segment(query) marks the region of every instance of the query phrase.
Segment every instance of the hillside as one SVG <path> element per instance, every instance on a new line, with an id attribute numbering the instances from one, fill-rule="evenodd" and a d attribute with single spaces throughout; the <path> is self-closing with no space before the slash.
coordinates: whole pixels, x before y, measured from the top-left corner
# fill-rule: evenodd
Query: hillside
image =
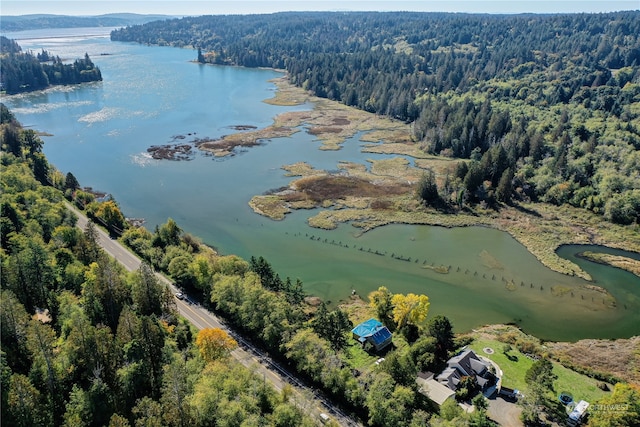
<path id="1" fill-rule="evenodd" d="M 47 14 L 35 14 L 15 16 L 2 16 L 2 28 L 3 32 L 10 32 L 41 29 L 52 28 L 71 28 L 94 27 L 124 27 L 130 25 L 142 24 L 156 20 L 170 19 L 172 16 L 162 15 L 143 15 L 127 13 L 120 14 L 108 14 L 96 16 L 71 16 Z"/>

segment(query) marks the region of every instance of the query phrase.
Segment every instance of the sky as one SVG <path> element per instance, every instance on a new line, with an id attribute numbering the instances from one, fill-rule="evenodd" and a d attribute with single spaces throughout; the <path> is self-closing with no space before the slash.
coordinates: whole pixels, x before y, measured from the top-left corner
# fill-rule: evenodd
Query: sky
<path id="1" fill-rule="evenodd" d="M 568 0 L 492 0 L 453 0 L 443 1 L 415 0 L 411 1 L 345 0 L 341 1 L 329 0 L 304 0 L 292 1 L 270 0 L 235 1 L 223 0 L 111 0 L 107 1 L 97 0 L 0 0 L 0 16 L 35 14 L 51 14 L 84 16 L 114 13 L 162 14 L 176 16 L 219 14 L 235 14 L 268 13 L 283 11 L 411 11 L 489 13 L 565 13 L 582 12 L 593 13 L 626 10 L 640 10 L 640 0 L 606 0 L 602 1 Z"/>

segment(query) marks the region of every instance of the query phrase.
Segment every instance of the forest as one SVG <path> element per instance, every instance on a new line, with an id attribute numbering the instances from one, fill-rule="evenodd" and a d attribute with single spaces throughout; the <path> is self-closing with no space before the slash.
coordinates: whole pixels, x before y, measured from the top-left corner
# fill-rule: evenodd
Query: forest
<path id="1" fill-rule="evenodd" d="M 87 54 L 83 58 L 77 59 L 72 63 L 65 65 L 59 56 L 54 56 L 45 50 L 35 55 L 31 52 L 23 52 L 20 46 L 13 40 L 0 35 L 0 88 L 8 94 L 13 94 L 45 89 L 53 85 L 67 85 L 97 81 L 102 81 L 102 76 L 99 68 L 95 66 Z"/>
<path id="2" fill-rule="evenodd" d="M 2 172 L 1 181 L 0 314 L 1 334 L 0 369 L 2 426 L 111 426 L 190 426 L 229 425 L 264 426 L 315 425 L 290 399 L 291 391 L 286 389 L 281 395 L 263 380 L 227 355 L 237 344 L 221 330 L 207 329 L 199 332 L 178 315 L 173 296 L 167 287 L 158 280 L 149 264 L 142 264 L 139 270 L 129 273 L 101 250 L 97 242 L 96 226 L 91 222 L 84 231 L 75 226 L 77 217 L 65 206 L 65 193 L 72 201 L 80 186 L 71 173 L 63 174 L 48 163 L 41 151 L 42 141 L 33 130 L 23 128 L 2 103 L 0 131 Z M 114 201 L 98 203 L 83 191 L 79 205 L 93 206 L 105 203 L 121 215 Z M 98 216 L 105 209 L 95 208 Z M 172 240 L 170 244 L 186 244 Z"/>
<path id="3" fill-rule="evenodd" d="M 520 200 L 567 204 L 601 214 L 606 220 L 621 224 L 638 224 L 640 214 L 640 11 L 614 13 L 553 15 L 480 15 L 400 12 L 306 13 L 280 13 L 269 15 L 208 16 L 159 21 L 112 31 L 111 40 L 195 48 L 201 63 L 285 69 L 291 82 L 319 96 L 412 124 L 412 138 L 425 153 L 467 160 L 456 173 L 459 181 L 454 189 L 451 182 L 437 182 L 437 202 L 455 206 L 480 203 L 491 207 Z"/>

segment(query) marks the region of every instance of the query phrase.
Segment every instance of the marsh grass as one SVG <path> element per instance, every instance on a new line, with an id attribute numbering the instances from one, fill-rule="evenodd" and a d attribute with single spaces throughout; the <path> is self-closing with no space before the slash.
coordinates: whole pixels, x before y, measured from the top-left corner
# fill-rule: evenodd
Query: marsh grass
<path id="1" fill-rule="evenodd" d="M 579 256 L 588 260 L 601 264 L 616 267 L 628 271 L 640 277 L 640 261 L 626 257 L 603 253 L 588 251 L 580 252 Z"/>
<path id="2" fill-rule="evenodd" d="M 415 167 L 411 167 L 405 159 L 399 158 L 371 161 L 371 172 L 363 165 L 355 163 L 339 163 L 339 169 L 347 176 L 331 176 L 328 172 L 316 170 L 303 163 L 285 167 L 291 176 L 302 177 L 289 183 L 291 189 L 303 195 L 282 194 L 278 203 L 274 197 L 253 199 L 250 203 L 256 212 L 274 219 L 282 219 L 289 209 L 317 207 L 324 209 L 309 219 L 310 226 L 332 230 L 340 223 L 348 222 L 364 232 L 390 223 L 434 225 L 448 227 L 473 226 L 488 226 L 508 233 L 527 248 L 542 264 L 555 271 L 591 280 L 590 276 L 574 263 L 558 256 L 555 251 L 563 244 L 594 244 L 640 252 L 640 230 L 636 227 L 623 227 L 604 221 L 601 215 L 596 215 L 584 209 L 538 203 L 519 203 L 512 206 L 502 205 L 496 210 L 479 207 L 466 207 L 463 211 L 445 212 L 423 206 L 414 197 L 416 183 L 425 169 L 434 170 L 438 183 L 442 184 L 445 175 L 452 172 L 460 160 L 428 155 L 411 138 L 410 125 L 362 111 L 325 99 L 315 97 L 281 78 L 273 81 L 278 88 L 275 98 L 266 102 L 293 105 L 310 102 L 316 105 L 312 111 L 290 112 L 276 116 L 273 126 L 259 131 L 242 133 L 229 139 L 256 141 L 269 132 L 287 134 L 302 125 L 307 125 L 322 143 L 322 149 L 339 149 L 343 141 L 359 132 L 365 132 L 359 139 L 372 142 L 364 147 L 365 152 L 413 156 Z M 561 110 L 539 110 L 541 120 L 556 118 Z M 524 111 L 529 108 L 524 101 L 517 105 L 495 104 L 495 108 L 520 108 Z M 490 81 L 490 85 L 502 86 L 502 81 Z"/>
<path id="3" fill-rule="evenodd" d="M 278 196 L 272 195 L 267 195 L 265 196 L 254 196 L 249 203 L 249 206 L 257 213 L 275 220 L 280 220 L 284 219 L 285 215 L 291 211 L 287 206 Z"/>
<path id="4" fill-rule="evenodd" d="M 422 268 L 429 269 L 437 273 L 442 274 L 448 274 L 450 270 L 450 266 L 440 265 L 437 266 L 423 265 Z"/>

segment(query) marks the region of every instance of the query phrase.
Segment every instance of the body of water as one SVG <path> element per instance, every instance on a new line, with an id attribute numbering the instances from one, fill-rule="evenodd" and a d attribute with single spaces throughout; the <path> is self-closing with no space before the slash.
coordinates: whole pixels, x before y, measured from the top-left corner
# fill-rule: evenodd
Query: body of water
<path id="1" fill-rule="evenodd" d="M 23 125 L 46 132 L 44 151 L 50 162 L 63 172 L 72 172 L 82 184 L 113 194 L 127 217 L 145 217 L 149 230 L 173 217 L 183 229 L 225 253 L 245 257 L 264 256 L 283 277 L 301 278 L 307 291 L 334 303 L 349 296 L 352 290 L 363 296 L 383 285 L 394 292 L 427 294 L 431 301 L 431 313 L 448 315 L 459 332 L 490 323 L 516 323 L 526 331 L 546 339 L 565 340 L 626 337 L 640 333 L 640 279 L 628 273 L 582 260 L 574 260 L 595 278 L 593 283 L 551 272 L 506 233 L 479 227 L 451 229 L 424 226 L 390 225 L 363 234 L 348 224 L 331 231 L 312 229 L 305 222 L 313 212 L 297 211 L 279 223 L 254 214 L 247 204 L 252 196 L 289 183 L 280 166 L 306 160 L 316 168 L 335 169 L 340 161 L 360 162 L 385 156 L 361 152 L 358 137 L 348 140 L 341 151 L 321 151 L 315 138 L 302 130 L 289 138 L 274 139 L 223 160 L 198 154 L 192 161 L 156 161 L 146 154 L 148 146 L 217 137 L 234 132 L 232 126 L 245 125 L 264 127 L 271 124 L 274 116 L 286 111 L 309 109 L 313 106 L 279 107 L 261 102 L 273 96 L 275 86 L 268 80 L 281 76 L 277 71 L 201 65 L 193 62 L 197 54 L 192 50 L 110 42 L 106 30 L 68 29 L 7 34 L 24 48 L 38 52 L 42 49 L 69 61 L 88 54 L 101 70 L 105 81 L 2 98 Z M 615 308 L 588 287 L 591 283 L 606 288 L 616 299 Z M 559 253 L 567 258 L 582 248 L 563 247 Z M 441 265 L 450 266 L 449 274 L 441 274 L 428 267 Z"/>

